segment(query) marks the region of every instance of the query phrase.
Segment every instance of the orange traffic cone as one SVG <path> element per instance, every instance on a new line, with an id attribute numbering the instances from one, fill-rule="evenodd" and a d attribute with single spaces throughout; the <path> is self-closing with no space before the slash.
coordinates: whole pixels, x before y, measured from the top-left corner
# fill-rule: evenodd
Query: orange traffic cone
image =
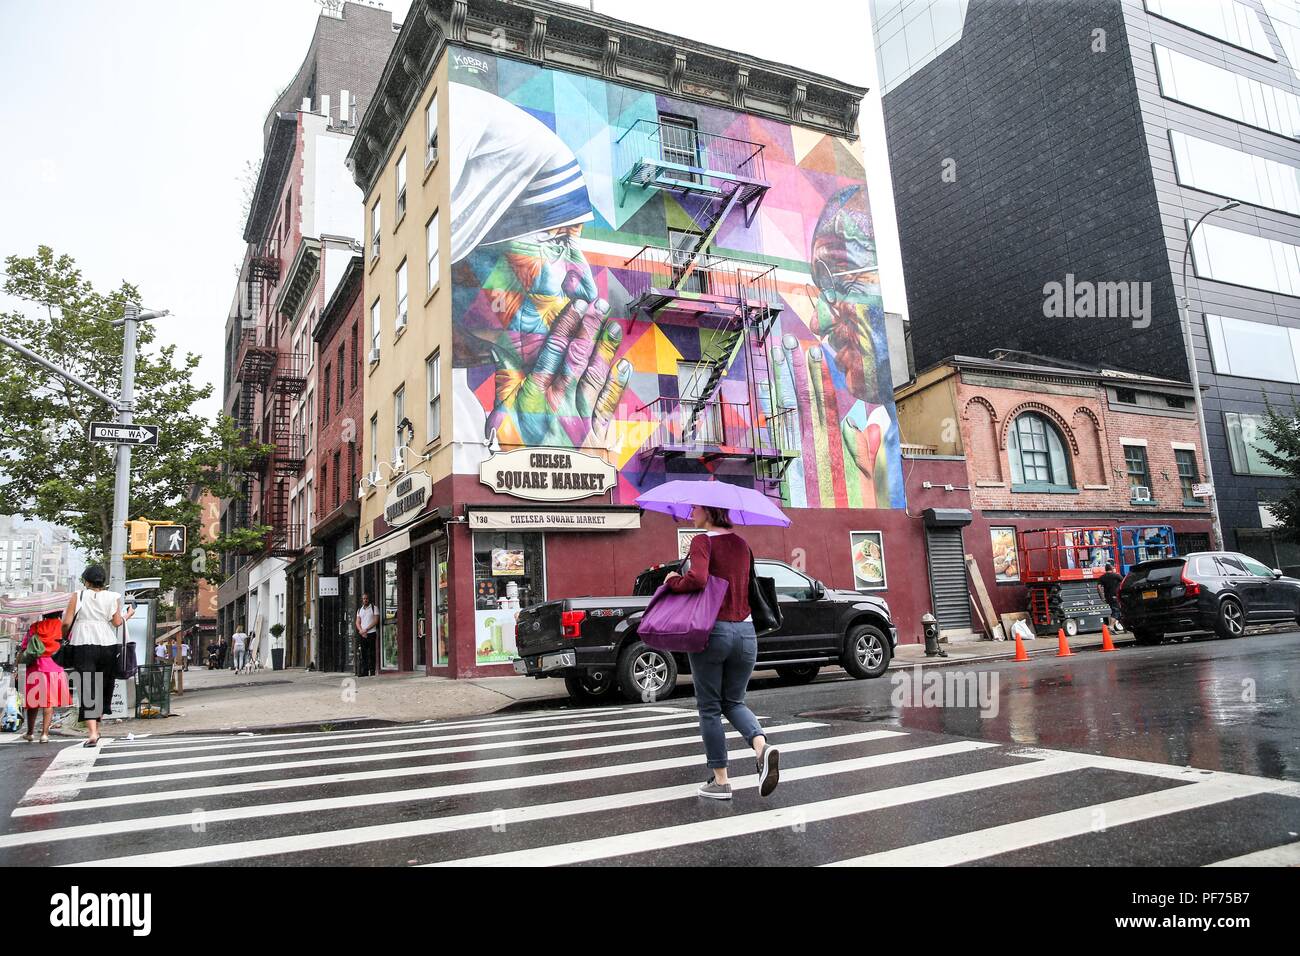
<path id="1" fill-rule="evenodd" d="M 1103 643 L 1101 648 L 1102 652 L 1118 650 L 1113 643 L 1108 626 L 1104 622 L 1102 626 Z"/>
<path id="2" fill-rule="evenodd" d="M 1070 648 L 1063 628 L 1058 629 L 1058 650 L 1057 657 L 1074 656 Z"/>
<path id="3" fill-rule="evenodd" d="M 1026 661 L 1030 660 L 1022 640 L 1018 633 L 1013 633 L 1016 647 L 1016 651 L 1014 661 Z"/>

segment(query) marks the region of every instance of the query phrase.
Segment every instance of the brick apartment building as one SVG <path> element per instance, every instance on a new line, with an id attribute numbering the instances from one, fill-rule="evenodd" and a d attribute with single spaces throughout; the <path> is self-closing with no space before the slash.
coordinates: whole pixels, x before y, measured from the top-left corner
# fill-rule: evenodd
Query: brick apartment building
<path id="1" fill-rule="evenodd" d="M 999 353 L 998 358 L 951 357 L 925 370 L 895 393 L 905 447 L 940 456 L 964 456 L 973 521 L 965 530 L 964 548 L 981 566 L 998 613 L 1024 609 L 1025 593 L 1005 551 L 1014 530 L 1090 526 L 1149 525 L 1173 528 L 1180 552 L 1208 549 L 1211 541 L 1211 520 L 1206 499 L 1193 494 L 1203 475 L 1203 460 L 1190 385 L 1166 379 L 1096 368 L 1017 353 Z M 1005 555 L 995 567 L 995 551 Z"/>

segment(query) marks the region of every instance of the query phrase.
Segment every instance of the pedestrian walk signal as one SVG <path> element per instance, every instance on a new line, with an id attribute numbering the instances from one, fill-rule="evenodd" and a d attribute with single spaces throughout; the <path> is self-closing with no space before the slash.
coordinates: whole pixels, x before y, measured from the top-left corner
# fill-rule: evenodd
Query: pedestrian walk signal
<path id="1" fill-rule="evenodd" d="M 150 535 L 151 525 L 149 521 L 144 519 L 125 521 L 128 532 L 128 552 L 134 554 L 147 554 L 150 550 Z"/>
<path id="2" fill-rule="evenodd" d="M 152 529 L 152 553 L 159 556 L 179 556 L 186 554 L 186 526 L 175 524 L 155 524 Z"/>

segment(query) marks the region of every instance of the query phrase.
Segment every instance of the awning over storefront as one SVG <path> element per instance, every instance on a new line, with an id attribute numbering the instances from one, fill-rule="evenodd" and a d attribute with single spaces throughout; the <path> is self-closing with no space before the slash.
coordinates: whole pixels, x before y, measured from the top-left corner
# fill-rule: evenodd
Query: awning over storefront
<path id="1" fill-rule="evenodd" d="M 973 517 L 972 513 L 969 509 L 946 508 L 931 508 L 923 511 L 922 515 L 925 527 L 963 527 L 972 523 Z"/>
<path id="2" fill-rule="evenodd" d="M 339 573 L 344 574 L 350 573 L 369 564 L 400 553 L 410 548 L 410 536 L 409 529 L 402 529 L 385 535 L 354 551 L 339 560 L 338 567 Z"/>
<path id="3" fill-rule="evenodd" d="M 593 508 L 489 508 L 470 506 L 467 510 L 469 528 L 474 531 L 576 531 L 582 532 L 635 530 L 640 528 L 641 510 L 635 507 Z"/>

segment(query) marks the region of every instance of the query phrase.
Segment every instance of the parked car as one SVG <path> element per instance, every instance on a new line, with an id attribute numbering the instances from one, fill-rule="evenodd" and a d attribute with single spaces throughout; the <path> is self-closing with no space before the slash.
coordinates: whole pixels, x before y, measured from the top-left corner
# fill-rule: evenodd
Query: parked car
<path id="1" fill-rule="evenodd" d="M 1242 637 L 1247 625 L 1300 620 L 1300 581 L 1268 567 L 1245 554 L 1226 552 L 1203 552 L 1139 563 L 1123 580 L 1120 591 L 1121 619 L 1140 644 L 1156 644 L 1169 632 L 1208 630 L 1223 638 Z"/>
<path id="2" fill-rule="evenodd" d="M 689 672 L 689 657 L 653 649 L 637 638 L 636 626 L 653 593 L 670 572 L 680 569 L 681 560 L 650 568 L 637 577 L 632 596 L 572 598 L 547 602 L 521 610 L 516 621 L 516 641 L 520 658 L 515 661 L 515 672 L 541 678 L 564 678 L 571 697 L 584 703 L 605 700 L 619 694 L 633 702 L 665 698 L 673 694 L 679 673 Z M 811 682 L 826 664 L 840 664 L 853 678 L 876 678 L 885 672 L 897 643 L 897 632 L 884 599 L 851 591 L 836 591 L 782 562 L 760 559 L 756 561 L 756 574 L 774 579 L 783 618 L 782 629 L 759 639 L 757 669 L 775 669 L 780 679 L 791 684 Z"/>

